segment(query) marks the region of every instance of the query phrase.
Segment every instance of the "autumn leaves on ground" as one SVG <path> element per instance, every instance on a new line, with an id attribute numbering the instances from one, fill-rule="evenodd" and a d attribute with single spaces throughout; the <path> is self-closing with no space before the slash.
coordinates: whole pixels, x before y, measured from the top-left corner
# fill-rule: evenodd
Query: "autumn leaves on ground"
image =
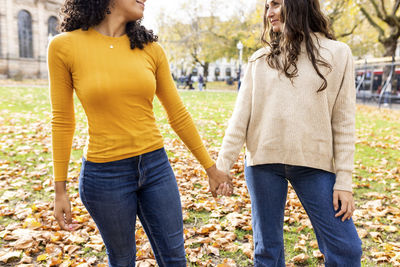
<path id="1" fill-rule="evenodd" d="M 82 109 L 76 100 L 77 124 L 69 173 L 68 186 L 73 207 L 73 216 L 80 226 L 75 232 L 60 231 L 52 215 L 53 184 L 51 176 L 50 129 L 50 112 L 47 87 L 0 87 L 0 96 L 0 266 L 106 266 L 105 252 L 99 233 L 79 199 L 77 187 L 81 156 L 86 137 L 86 124 Z M 208 184 L 203 170 L 172 131 L 167 122 L 165 113 L 156 100 L 155 111 L 165 139 L 165 145 L 178 181 L 183 205 L 185 244 L 189 266 L 252 266 L 252 236 L 250 202 L 243 176 L 243 153 L 234 168 L 235 196 L 219 198 L 216 202 L 208 192 Z M 354 176 L 354 190 L 358 208 L 354 215 L 358 230 L 363 242 L 363 266 L 400 266 L 400 112 L 359 106 L 357 110 L 357 147 Z M 180 92 L 212 156 L 216 158 L 228 120 L 231 114 L 236 96 L 234 92 L 217 93 L 213 92 Z M 290 189 L 285 214 L 285 231 L 286 259 L 288 266 L 323 266 L 323 261 L 310 223 L 293 191 Z M 145 234 L 138 221 L 136 234 L 138 266 L 154 266 L 155 261 Z"/>

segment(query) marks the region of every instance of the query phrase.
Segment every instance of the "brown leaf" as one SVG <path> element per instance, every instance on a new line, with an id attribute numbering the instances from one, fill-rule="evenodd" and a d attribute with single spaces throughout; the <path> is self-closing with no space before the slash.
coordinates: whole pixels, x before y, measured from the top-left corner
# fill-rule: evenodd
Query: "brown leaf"
<path id="1" fill-rule="evenodd" d="M 296 263 L 305 263 L 309 258 L 309 256 L 303 253 L 301 254 L 300 254 L 292 258 L 291 260 Z"/>
<path id="2" fill-rule="evenodd" d="M 72 255 L 81 248 L 81 246 L 75 245 L 66 245 L 68 246 L 64 246 L 63 251 L 64 249 L 64 253 L 66 253 L 70 255 Z"/>
<path id="3" fill-rule="evenodd" d="M 318 248 L 318 244 L 317 240 L 312 240 L 309 244 L 311 247 L 315 249 Z"/>
<path id="4" fill-rule="evenodd" d="M 318 258 L 323 259 L 324 257 L 324 255 L 318 250 L 314 250 L 313 252 L 313 256 L 316 258 Z"/>
<path id="5" fill-rule="evenodd" d="M 368 231 L 364 229 L 360 229 L 358 228 L 357 230 L 358 234 L 361 239 L 366 238 L 364 237 L 368 236 Z"/>
<path id="6" fill-rule="evenodd" d="M 17 258 L 19 258 L 21 254 L 21 252 L 19 251 L 12 251 L 8 252 L 0 253 L 0 262 L 6 263 L 11 260 Z"/>

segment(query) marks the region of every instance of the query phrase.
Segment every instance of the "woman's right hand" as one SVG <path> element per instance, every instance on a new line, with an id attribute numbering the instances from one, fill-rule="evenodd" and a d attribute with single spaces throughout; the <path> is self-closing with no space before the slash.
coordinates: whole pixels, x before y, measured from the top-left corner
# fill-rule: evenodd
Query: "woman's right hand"
<path id="1" fill-rule="evenodd" d="M 54 216 L 62 230 L 72 231 L 75 229 L 76 225 L 72 224 L 72 221 L 71 206 L 67 190 L 66 189 L 66 182 L 62 181 L 58 182 L 55 182 L 55 191 L 54 212 Z"/>

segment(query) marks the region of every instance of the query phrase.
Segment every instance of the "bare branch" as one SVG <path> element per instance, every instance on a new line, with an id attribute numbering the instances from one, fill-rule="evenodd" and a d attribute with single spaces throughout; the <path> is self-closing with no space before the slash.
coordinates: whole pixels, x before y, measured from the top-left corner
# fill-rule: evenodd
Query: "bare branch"
<path id="1" fill-rule="evenodd" d="M 342 38 L 353 34 L 358 25 L 359 24 L 355 24 L 352 29 L 348 32 L 344 33 L 338 35 L 337 38 Z"/>
<path id="2" fill-rule="evenodd" d="M 381 12 L 376 2 L 374 1 L 376 0 L 369 0 L 370 4 L 371 3 L 375 10 L 377 17 L 381 19 L 382 20 L 384 20 L 384 17 Z"/>
<path id="3" fill-rule="evenodd" d="M 360 10 L 372 26 L 378 31 L 380 36 L 384 36 L 384 29 L 377 24 L 373 19 L 369 13 L 367 12 L 363 6 L 359 5 L 360 9 Z"/>
<path id="4" fill-rule="evenodd" d="M 386 18 L 387 14 L 385 4 L 385 0 L 381 0 L 380 3 L 381 1 L 381 7 Z"/>
<path id="5" fill-rule="evenodd" d="M 396 1 L 393 8 L 392 15 L 393 16 L 395 16 L 397 11 L 398 11 L 398 10 L 400 6 L 400 0 L 396 0 Z"/>

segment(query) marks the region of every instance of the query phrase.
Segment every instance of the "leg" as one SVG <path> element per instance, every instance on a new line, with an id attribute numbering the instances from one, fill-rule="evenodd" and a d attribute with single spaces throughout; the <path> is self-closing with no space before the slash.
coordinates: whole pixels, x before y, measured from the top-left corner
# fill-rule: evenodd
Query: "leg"
<path id="1" fill-rule="evenodd" d="M 137 189 L 137 176 L 135 172 L 134 164 L 126 160 L 107 163 L 92 163 L 84 160 L 82 167 L 80 179 L 80 195 L 83 203 L 94 220 L 100 232 L 106 247 L 109 260 L 109 265 L 113 267 L 131 267 L 135 266 L 136 249 L 135 238 L 135 227 L 137 208 L 137 198 L 135 190 Z"/>
<path id="2" fill-rule="evenodd" d="M 152 246 L 158 265 L 162 267 L 175 266 L 173 267 L 186 266 L 186 261 L 183 234 L 183 224 L 182 211 L 179 193 L 175 177 L 170 165 L 164 149 L 162 149 L 143 155 L 139 169 L 141 173 L 139 178 L 140 188 L 138 192 L 138 216 L 146 232 Z"/>
<path id="3" fill-rule="evenodd" d="M 349 266 L 353 267 L 360 266 L 362 252 L 361 245 L 361 241 L 358 235 L 354 224 L 352 220 L 341 221 L 341 218 L 334 218 L 335 212 L 333 205 L 333 188 L 335 181 L 335 174 L 321 170 L 303 167 L 290 166 L 288 169 L 291 183 L 308 215 L 311 221 L 316 234 L 320 250 L 324 254 L 326 266 Z"/>
<path id="4" fill-rule="evenodd" d="M 254 240 L 254 264 L 256 267 L 265 266 L 285 266 L 284 244 L 283 235 L 283 227 L 284 211 L 287 193 L 287 181 L 284 176 L 284 169 L 283 165 L 277 164 L 267 164 L 246 167 L 245 172 L 246 180 L 251 199 L 253 232 Z"/>

